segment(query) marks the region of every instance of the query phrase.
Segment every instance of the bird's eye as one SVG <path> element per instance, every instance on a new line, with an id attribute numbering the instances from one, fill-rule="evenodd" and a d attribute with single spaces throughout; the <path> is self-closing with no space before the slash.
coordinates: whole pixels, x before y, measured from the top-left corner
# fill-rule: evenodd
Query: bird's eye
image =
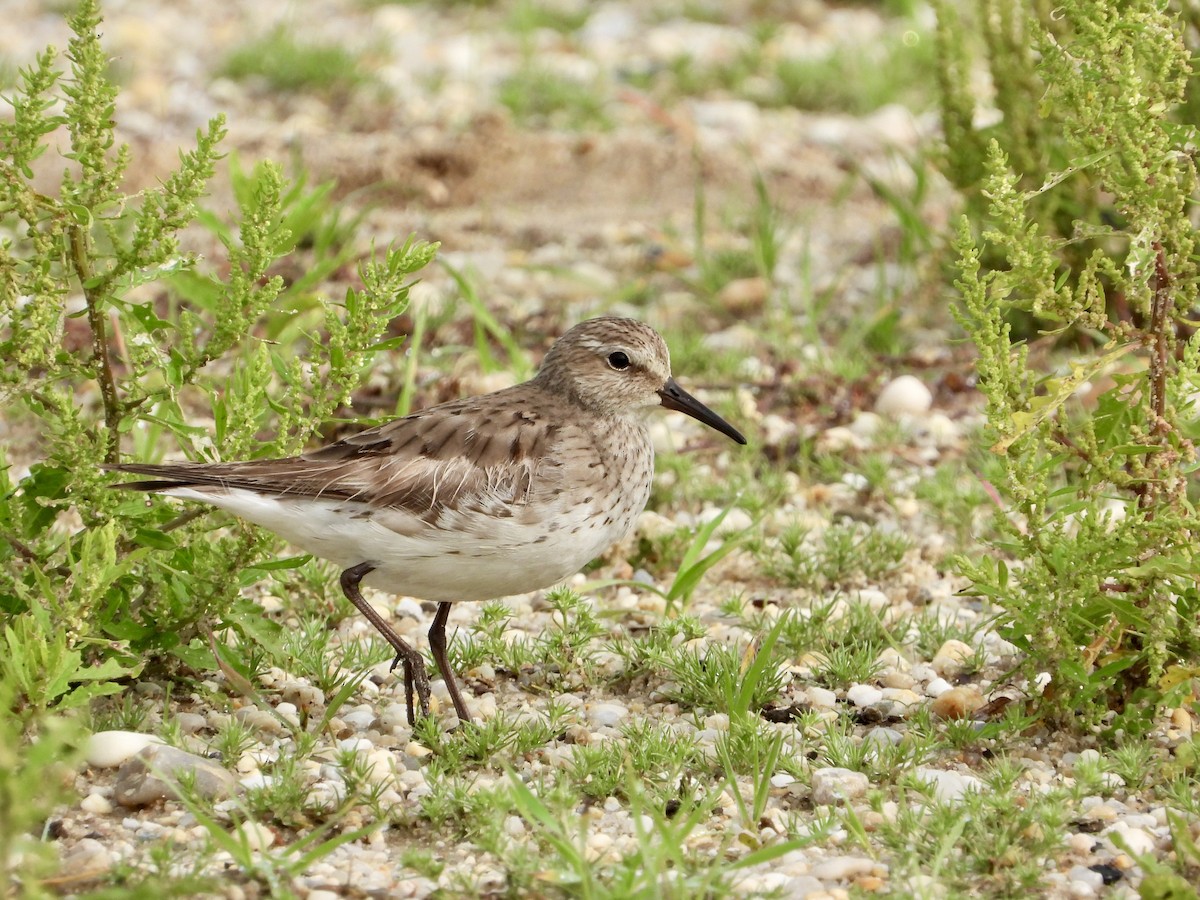
<path id="1" fill-rule="evenodd" d="M 622 351 L 614 351 L 608 355 L 607 361 L 612 368 L 618 370 L 623 370 L 629 367 L 631 362 L 627 354 Z"/>

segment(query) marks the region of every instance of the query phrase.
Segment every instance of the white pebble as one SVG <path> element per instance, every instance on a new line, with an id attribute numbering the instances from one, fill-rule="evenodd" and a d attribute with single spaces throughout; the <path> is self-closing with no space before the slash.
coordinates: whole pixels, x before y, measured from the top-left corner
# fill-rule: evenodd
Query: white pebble
<path id="1" fill-rule="evenodd" d="M 616 703 L 597 703 L 592 705 L 587 712 L 589 720 L 593 726 L 616 726 L 627 716 L 628 710 L 623 706 Z"/>
<path id="2" fill-rule="evenodd" d="M 914 773 L 917 778 L 933 785 L 936 799 L 942 803 L 949 803 L 957 801 L 968 791 L 982 791 L 984 787 L 982 780 L 972 775 L 945 770 L 935 769 L 924 766 L 918 766 Z"/>
<path id="3" fill-rule="evenodd" d="M 105 797 L 97 793 L 91 793 L 81 801 L 81 807 L 84 811 L 98 815 L 104 815 L 110 813 L 113 808 L 112 803 Z"/>
<path id="4" fill-rule="evenodd" d="M 888 609 L 891 605 L 891 600 L 885 592 L 872 588 L 865 588 L 858 591 L 857 596 L 857 602 L 868 607 L 873 611 L 878 612 Z"/>
<path id="5" fill-rule="evenodd" d="M 884 698 L 883 691 L 871 685 L 857 684 L 852 686 L 847 690 L 846 697 L 851 703 L 860 708 L 870 707 Z"/>
<path id="6" fill-rule="evenodd" d="M 818 686 L 811 686 L 806 689 L 807 698 L 813 707 L 831 708 L 836 706 L 837 698 L 836 694 L 832 691 Z"/>
<path id="7" fill-rule="evenodd" d="M 911 375 L 903 375 L 894 379 L 883 388 L 875 402 L 875 411 L 880 415 L 893 418 L 904 416 L 921 416 L 928 412 L 932 404 L 932 394 L 923 382 Z"/>
<path id="8" fill-rule="evenodd" d="M 841 767 L 829 767 L 814 771 L 812 777 L 812 799 L 816 805 L 831 805 L 841 801 L 854 799 L 865 794 L 869 786 L 868 777 L 863 773 Z"/>
<path id="9" fill-rule="evenodd" d="M 941 646 L 930 662 L 934 670 L 943 676 L 955 676 L 964 670 L 966 662 L 974 656 L 974 648 L 964 642 L 954 639 L 949 639 Z"/>
<path id="10" fill-rule="evenodd" d="M 1114 827 L 1113 832 L 1119 832 L 1130 852 L 1135 855 L 1149 855 L 1155 851 L 1155 841 L 1154 837 L 1142 829 L 1123 827 L 1125 823 L 1119 823 Z"/>
<path id="11" fill-rule="evenodd" d="M 925 424 L 926 431 L 935 446 L 942 447 L 954 445 L 960 438 L 960 430 L 957 424 L 948 417 L 941 413 L 932 413 Z"/>
<path id="12" fill-rule="evenodd" d="M 85 751 L 85 759 L 90 766 L 97 768 L 113 768 L 119 766 L 148 746 L 165 744 L 162 739 L 154 735 L 123 731 L 104 731 L 95 733 L 89 737 Z"/>
<path id="13" fill-rule="evenodd" d="M 857 877 L 869 875 L 875 870 L 877 864 L 873 859 L 857 857 L 840 857 L 826 860 L 813 867 L 812 875 L 823 882 L 848 880 Z"/>
<path id="14" fill-rule="evenodd" d="M 237 830 L 237 838 L 253 851 L 261 851 L 268 848 L 274 844 L 276 839 L 275 833 L 265 825 L 256 822 L 248 821 L 242 823 Z"/>
<path id="15" fill-rule="evenodd" d="M 943 678 L 938 677 L 931 680 L 926 688 L 926 694 L 931 697 L 936 698 L 953 689 L 953 686 Z"/>
<path id="16" fill-rule="evenodd" d="M 1072 868 L 1067 874 L 1069 882 L 1081 882 L 1093 888 L 1098 888 L 1103 886 L 1103 879 L 1101 874 L 1086 867 L 1080 865 Z"/>
<path id="17" fill-rule="evenodd" d="M 238 783 L 243 789 L 250 790 L 264 789 L 272 785 L 276 780 L 275 776 L 267 775 L 261 772 L 253 772 L 241 778 Z"/>
<path id="18" fill-rule="evenodd" d="M 524 821 L 519 816 L 512 815 L 505 817 L 504 826 L 505 833 L 512 837 L 519 837 L 525 834 L 526 828 Z"/>
<path id="19" fill-rule="evenodd" d="M 869 440 L 878 432 L 882 424 L 882 419 L 875 412 L 863 411 L 858 414 L 850 425 L 848 430 L 860 437 Z"/>

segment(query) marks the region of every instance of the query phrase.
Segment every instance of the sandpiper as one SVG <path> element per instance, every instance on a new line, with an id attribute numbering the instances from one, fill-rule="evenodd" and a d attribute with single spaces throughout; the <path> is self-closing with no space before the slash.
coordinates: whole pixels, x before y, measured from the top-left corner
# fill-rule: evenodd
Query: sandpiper
<path id="1" fill-rule="evenodd" d="M 430 689 L 422 654 L 401 638 L 361 595 L 360 584 L 439 603 L 427 638 L 460 722 L 471 718 L 448 663 L 445 626 L 452 602 L 485 600 L 542 589 L 567 578 L 629 532 L 650 497 L 654 452 L 644 418 L 657 406 L 685 413 L 743 445 L 746 439 L 721 417 L 681 388 L 671 376 L 668 347 L 656 330 L 632 318 L 600 317 L 577 324 L 552 345 L 534 379 L 514 387 L 421 410 L 296 457 L 223 463 L 121 464 L 109 468 L 153 477 L 113 487 L 152 491 L 215 505 L 274 532 L 294 546 L 340 566 L 342 592 L 397 651 L 393 667 L 403 664 L 408 721 L 414 724 L 414 692 L 422 714 L 428 716 Z"/>

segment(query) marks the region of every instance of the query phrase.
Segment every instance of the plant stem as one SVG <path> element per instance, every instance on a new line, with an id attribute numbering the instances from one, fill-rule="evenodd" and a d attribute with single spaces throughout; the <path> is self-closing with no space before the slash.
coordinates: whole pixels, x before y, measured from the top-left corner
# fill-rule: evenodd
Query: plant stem
<path id="1" fill-rule="evenodd" d="M 112 372 L 108 349 L 106 319 L 102 303 L 103 292 L 90 285 L 93 275 L 90 262 L 87 230 L 75 221 L 68 226 L 71 248 L 71 258 L 85 297 L 88 319 L 92 337 L 92 351 L 94 372 L 100 387 L 104 408 L 106 436 L 105 462 L 119 463 L 119 424 L 123 415 Z"/>
<path id="2" fill-rule="evenodd" d="M 1151 311 L 1151 331 L 1155 344 L 1154 353 L 1151 360 L 1151 406 L 1155 419 L 1151 430 L 1158 434 L 1164 434 L 1166 427 L 1165 415 L 1167 366 L 1169 347 L 1166 322 L 1171 290 L 1171 278 L 1167 269 L 1164 250 L 1161 242 L 1154 242 L 1155 258 L 1155 286 Z"/>

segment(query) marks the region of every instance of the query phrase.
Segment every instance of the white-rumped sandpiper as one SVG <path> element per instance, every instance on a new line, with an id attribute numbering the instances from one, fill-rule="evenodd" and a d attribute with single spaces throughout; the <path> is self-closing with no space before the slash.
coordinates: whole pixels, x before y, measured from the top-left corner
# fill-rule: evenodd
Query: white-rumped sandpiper
<path id="1" fill-rule="evenodd" d="M 650 497 L 654 451 L 644 418 L 656 406 L 683 412 L 743 445 L 746 439 L 726 421 L 681 388 L 671 376 L 668 348 L 660 335 L 646 324 L 628 318 L 600 317 L 576 325 L 552 345 L 534 379 L 502 391 L 430 407 L 297 457 L 229 463 L 121 464 L 110 468 L 153 478 L 114 486 L 151 491 L 215 505 L 272 531 L 296 547 L 341 566 L 341 590 L 397 651 L 393 667 L 403 664 L 409 722 L 414 722 L 413 696 L 427 715 L 431 689 L 421 653 L 400 637 L 360 593 L 360 584 L 439 603 L 427 637 L 460 721 L 471 719 L 447 660 L 446 622 L 452 602 L 484 600 L 537 590 L 564 580 L 629 532 Z"/>

